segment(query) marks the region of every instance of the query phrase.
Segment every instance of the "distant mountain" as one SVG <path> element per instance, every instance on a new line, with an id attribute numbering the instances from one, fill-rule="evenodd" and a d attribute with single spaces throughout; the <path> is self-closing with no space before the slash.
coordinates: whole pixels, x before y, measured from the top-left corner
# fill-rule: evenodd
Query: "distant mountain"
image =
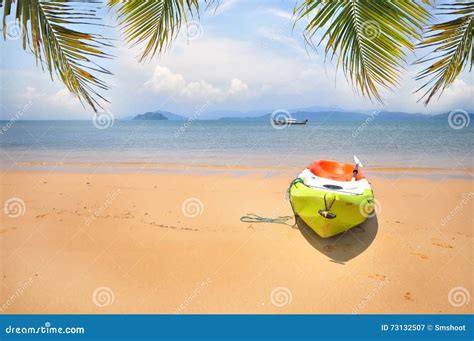
<path id="1" fill-rule="evenodd" d="M 427 119 L 435 117 L 432 115 L 417 113 L 395 112 L 382 111 L 377 114 L 377 115 L 379 119 L 388 120 L 397 120 L 416 119 Z M 369 116 L 373 114 L 369 113 Z M 373 113 L 376 112 L 375 110 Z"/>
<path id="2" fill-rule="evenodd" d="M 254 110 L 245 112 L 233 110 L 213 110 L 203 113 L 199 117 L 199 119 L 206 120 L 217 120 L 224 117 L 229 118 L 257 117 L 266 114 L 271 110 Z"/>
<path id="3" fill-rule="evenodd" d="M 314 122 L 335 121 L 362 121 L 366 119 L 367 115 L 363 113 L 343 111 L 323 111 L 315 112 L 300 111 L 291 113 L 291 117 L 295 118 L 299 120 L 309 119 L 309 120 Z"/>
<path id="4" fill-rule="evenodd" d="M 373 111 L 363 113 L 359 112 L 343 111 L 319 111 L 315 112 L 309 111 L 300 111 L 290 112 L 291 117 L 300 120 L 308 119 L 311 122 L 323 122 L 327 121 L 329 122 L 352 121 L 363 121 L 370 117 L 377 117 L 377 119 L 386 121 L 393 120 L 413 120 L 436 119 L 447 119 L 448 113 L 433 115 L 417 113 L 394 112 L 384 111 L 381 112 Z M 231 121 L 270 121 L 272 113 L 268 113 L 263 115 L 254 117 L 223 117 L 218 120 Z M 474 119 L 473 114 L 469 114 L 471 119 Z"/>
<path id="5" fill-rule="evenodd" d="M 316 110 L 330 107 L 323 107 L 313 106 L 305 109 L 295 110 L 289 110 L 291 117 L 299 120 L 303 120 L 307 119 L 311 122 L 331 122 L 352 121 L 361 122 L 372 116 L 384 121 L 397 120 L 447 119 L 449 113 L 444 113 L 436 115 L 423 114 L 419 113 L 394 112 L 386 111 L 378 112 L 374 110 L 367 110 L 363 112 L 357 111 L 349 111 L 338 108 L 323 110 Z M 237 111 L 214 111 L 198 117 L 199 120 L 215 120 L 235 122 L 244 121 L 270 121 L 272 113 L 268 110 L 264 111 L 258 110 L 253 111 L 249 111 L 245 113 Z M 172 121 L 187 120 L 187 117 L 175 114 L 167 111 L 158 110 L 137 115 L 130 119 L 137 120 L 168 120 Z M 474 120 L 473 113 L 469 114 L 471 120 Z"/>
<path id="6" fill-rule="evenodd" d="M 171 120 L 169 121 L 185 120 L 186 118 L 184 117 L 170 112 L 157 110 L 159 111 L 149 112 L 147 112 L 143 114 L 139 114 L 134 117 L 133 116 L 133 120 Z"/>
<path id="7" fill-rule="evenodd" d="M 336 121 L 360 121 L 365 120 L 368 116 L 365 114 L 353 112 L 333 111 L 307 112 L 308 111 L 298 111 L 290 113 L 292 118 L 299 120 L 303 120 L 307 119 L 311 122 L 322 122 L 327 120 Z M 224 117 L 219 120 L 232 121 L 249 121 L 247 120 L 256 121 L 270 121 L 272 113 L 267 113 L 267 114 L 255 117 Z M 286 116 L 283 113 L 282 116 Z"/>
<path id="8" fill-rule="evenodd" d="M 434 115 L 433 118 L 436 119 L 440 119 L 447 120 L 449 116 L 450 113 L 441 113 L 443 114 Z M 474 120 L 474 113 L 468 113 L 470 122 Z M 460 110 L 459 113 L 461 113 Z M 465 114 L 460 114 L 463 115 Z"/>
<path id="9" fill-rule="evenodd" d="M 133 119 L 134 120 L 167 120 L 169 119 L 162 114 L 158 112 L 146 112 L 148 113 L 140 114 L 136 115 Z"/>
<path id="10" fill-rule="evenodd" d="M 154 112 L 159 113 L 160 113 L 164 116 L 169 120 L 172 121 L 187 120 L 188 118 L 183 116 L 166 111 L 163 111 L 159 110 Z"/>

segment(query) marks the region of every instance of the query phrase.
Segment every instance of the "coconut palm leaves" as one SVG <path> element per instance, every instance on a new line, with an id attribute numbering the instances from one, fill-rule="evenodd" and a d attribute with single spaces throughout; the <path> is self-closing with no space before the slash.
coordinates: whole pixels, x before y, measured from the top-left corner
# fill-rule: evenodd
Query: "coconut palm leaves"
<path id="1" fill-rule="evenodd" d="M 398 78 L 405 61 L 406 51 L 414 51 L 414 45 L 413 40 L 421 38 L 420 32 L 423 25 L 429 16 L 427 11 L 421 4 L 407 0 L 379 0 L 375 1 L 367 0 L 308 0 L 296 9 L 299 19 L 308 17 L 309 22 L 305 29 L 308 39 L 312 41 L 320 30 L 324 31 L 319 38 L 318 44 L 325 43 L 325 53 L 332 58 L 337 56 L 337 66 L 342 65 L 343 70 L 348 77 L 362 93 L 370 98 L 381 100 L 380 88 L 389 88 L 397 84 Z"/>
<path id="2" fill-rule="evenodd" d="M 92 2 L 78 4 L 64 1 L 53 2 L 34 0 L 5 0 L 3 13 L 3 38 L 7 39 L 8 25 L 13 22 L 21 32 L 23 43 L 23 48 L 29 47 L 42 68 L 46 67 L 53 79 L 53 72 L 59 77 L 70 91 L 82 101 L 84 101 L 96 112 L 100 106 L 98 99 L 106 100 L 96 91 L 109 89 L 107 84 L 95 76 L 93 72 L 106 73 L 111 73 L 99 66 L 92 59 L 97 57 L 102 58 L 109 56 L 102 49 L 110 45 L 106 39 L 99 34 L 85 33 L 72 29 L 71 26 L 78 25 L 88 25 L 95 24 L 97 6 Z M 7 18 L 11 13 L 14 8 L 15 21 L 7 22 Z"/>
<path id="3" fill-rule="evenodd" d="M 199 11 L 199 5 L 197 0 L 150 0 L 146 1 L 138 0 L 120 1 L 122 0 L 109 0 L 109 7 L 116 7 L 120 22 L 126 39 L 132 46 L 144 44 L 144 48 L 140 60 L 151 58 L 158 53 L 164 51 L 169 47 L 171 42 L 176 36 L 181 26 L 183 20 L 187 21 L 187 14 Z"/>
<path id="4" fill-rule="evenodd" d="M 427 89 L 421 98 L 425 98 L 424 104 L 428 104 L 434 95 L 437 93 L 441 94 L 456 78 L 463 69 L 468 65 L 472 68 L 474 54 L 472 44 L 474 28 L 474 2 L 457 3 L 442 5 L 439 8 L 442 15 L 455 16 L 455 19 L 433 25 L 429 28 L 428 35 L 420 45 L 421 48 L 434 48 L 434 50 L 426 57 L 418 61 L 418 63 L 423 63 L 428 61 L 435 60 L 435 62 L 419 73 L 416 78 L 418 80 L 429 78 L 428 82 L 417 90 Z"/>

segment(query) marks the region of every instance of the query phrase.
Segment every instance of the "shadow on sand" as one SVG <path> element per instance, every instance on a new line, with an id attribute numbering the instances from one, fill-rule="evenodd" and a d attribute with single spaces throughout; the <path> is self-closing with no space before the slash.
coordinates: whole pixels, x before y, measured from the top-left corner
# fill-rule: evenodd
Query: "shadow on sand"
<path id="1" fill-rule="evenodd" d="M 331 261 L 342 264 L 345 262 L 354 258 L 366 250 L 375 238 L 378 230 L 378 225 L 377 216 L 369 218 L 362 224 L 349 230 L 344 233 L 328 238 L 320 238 L 303 220 L 298 217 L 297 224 L 301 233 L 310 244 L 312 246 L 320 252 L 323 253 L 331 259 Z"/>

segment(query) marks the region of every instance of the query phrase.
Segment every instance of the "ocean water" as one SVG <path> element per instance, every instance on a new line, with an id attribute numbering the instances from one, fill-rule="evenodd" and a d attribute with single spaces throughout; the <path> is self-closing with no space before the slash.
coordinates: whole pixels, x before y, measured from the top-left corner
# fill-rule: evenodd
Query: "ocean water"
<path id="1" fill-rule="evenodd" d="M 0 138 L 0 165 L 4 168 L 23 162 L 104 163 L 164 163 L 221 165 L 231 167 L 242 166 L 303 167 L 318 159 L 333 159 L 352 163 L 352 155 L 356 154 L 367 167 L 399 167 L 404 168 L 433 167 L 462 169 L 473 168 L 473 152 L 474 130 L 472 125 L 461 129 L 452 129 L 445 120 L 375 121 L 363 125 L 359 122 L 338 122 L 310 123 L 304 126 L 292 126 L 276 129 L 269 122 L 181 121 L 115 121 L 113 125 L 105 129 L 97 129 L 91 121 L 19 121 L 9 124 L 5 121 L 0 123 L 3 128 Z"/>

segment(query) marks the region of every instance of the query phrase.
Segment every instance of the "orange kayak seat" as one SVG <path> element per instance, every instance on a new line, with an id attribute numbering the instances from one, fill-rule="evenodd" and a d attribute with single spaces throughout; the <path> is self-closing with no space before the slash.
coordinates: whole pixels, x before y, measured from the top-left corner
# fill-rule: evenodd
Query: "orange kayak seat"
<path id="1" fill-rule="evenodd" d="M 353 173 L 354 169 L 354 165 L 352 164 L 340 163 L 342 162 L 327 160 L 318 160 L 309 166 L 308 169 L 315 175 L 319 177 L 333 180 L 337 181 L 348 182 L 352 180 Z M 356 179 L 357 181 L 365 178 L 359 169 Z"/>

